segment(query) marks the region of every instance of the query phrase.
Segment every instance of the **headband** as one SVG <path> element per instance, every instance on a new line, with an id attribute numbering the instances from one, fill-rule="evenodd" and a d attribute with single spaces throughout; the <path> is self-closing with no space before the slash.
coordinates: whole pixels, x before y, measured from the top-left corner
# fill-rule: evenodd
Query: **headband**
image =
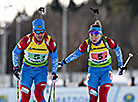
<path id="1" fill-rule="evenodd" d="M 88 30 L 90 31 L 94 30 L 98 31 L 102 31 L 103 30 L 99 27 L 92 27 Z"/>

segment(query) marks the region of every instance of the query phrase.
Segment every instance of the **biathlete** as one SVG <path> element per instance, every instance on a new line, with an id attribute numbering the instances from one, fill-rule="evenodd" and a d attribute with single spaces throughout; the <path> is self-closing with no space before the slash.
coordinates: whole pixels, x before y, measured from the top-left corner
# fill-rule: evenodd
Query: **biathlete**
<path id="1" fill-rule="evenodd" d="M 75 51 L 67 57 L 65 58 L 60 62 L 58 67 L 63 67 L 61 66 L 65 65 L 81 56 L 82 54 L 87 53 L 88 55 L 88 86 L 89 98 L 89 102 L 97 102 L 98 97 L 99 95 L 99 102 L 107 102 L 107 94 L 111 86 L 112 80 L 112 70 L 111 63 L 112 65 L 110 50 L 111 48 L 114 52 L 115 51 L 118 61 L 119 76 L 120 75 L 122 75 L 124 71 L 123 65 L 123 61 L 121 49 L 120 48 L 115 41 L 103 35 L 101 23 L 98 19 L 94 24 L 91 25 L 89 31 L 88 30 L 89 36 L 89 38 L 82 42 L 82 43 L 76 51 Z M 98 89 L 99 86 L 99 91 Z"/>
<path id="2" fill-rule="evenodd" d="M 48 66 L 48 59 L 49 53 L 51 57 L 52 69 L 52 79 L 53 81 L 57 80 L 58 77 L 56 73 L 57 73 L 58 61 L 57 51 L 57 47 L 55 42 L 52 37 L 47 34 L 46 31 L 44 20 L 40 19 L 36 18 L 38 19 L 33 20 L 32 24 L 33 28 L 31 33 L 25 36 L 19 41 L 15 47 L 12 52 L 13 69 L 14 74 L 19 80 L 20 78 L 20 95 L 19 102 L 29 102 L 31 94 L 31 87 L 33 82 L 35 86 L 35 91 L 34 91 L 37 102 L 46 102 L 45 98 L 44 97 L 44 89 L 45 89 L 47 84 Z M 20 72 L 20 70 L 18 62 L 19 57 L 18 56 L 24 49 L 24 57 L 22 66 L 21 71 L 21 78 L 19 74 Z"/>

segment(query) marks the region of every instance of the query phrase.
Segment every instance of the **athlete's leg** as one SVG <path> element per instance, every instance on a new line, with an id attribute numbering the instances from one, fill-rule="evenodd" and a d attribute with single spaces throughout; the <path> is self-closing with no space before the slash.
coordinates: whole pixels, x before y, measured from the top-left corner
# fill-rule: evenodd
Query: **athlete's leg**
<path id="1" fill-rule="evenodd" d="M 21 92 L 20 102 L 29 102 L 31 94 L 31 90 L 27 87 L 23 85 L 20 85 L 20 94 Z"/>
<path id="2" fill-rule="evenodd" d="M 89 102 L 97 102 L 98 96 L 98 91 L 95 89 L 89 86 L 88 85 L 89 98 Z"/>
<path id="3" fill-rule="evenodd" d="M 44 89 L 46 88 L 46 84 L 48 83 L 45 82 L 39 82 L 35 87 L 35 95 L 37 102 L 46 102 L 44 98 Z"/>
<path id="4" fill-rule="evenodd" d="M 22 67 L 22 71 L 20 85 L 20 97 L 19 98 L 20 102 L 29 102 L 31 94 L 31 88 L 33 80 L 30 73 L 27 73 L 30 71 L 28 66 L 28 68 L 25 68 L 27 67 L 23 65 Z M 24 70 L 27 69 L 27 71 Z"/>
<path id="5" fill-rule="evenodd" d="M 111 84 L 110 83 L 108 84 L 102 84 L 104 85 L 100 86 L 99 93 L 99 102 L 107 102 L 107 94 L 110 88 Z"/>
<path id="6" fill-rule="evenodd" d="M 101 81 L 99 92 L 99 101 L 102 102 L 107 102 L 107 98 L 108 92 L 111 86 L 113 76 L 111 66 L 110 66 L 106 68 L 104 72 L 104 68 L 102 72 L 104 73 L 103 74 L 101 77 L 100 83 Z M 106 71 L 106 69 L 107 69 L 107 70 Z"/>
<path id="7" fill-rule="evenodd" d="M 35 85 L 35 95 L 37 102 L 46 102 L 44 96 L 44 89 L 46 88 L 47 80 L 48 70 L 46 69 L 48 69 L 46 66 L 45 68 L 41 68 L 39 72 L 35 77 L 34 81 Z"/>
<path id="8" fill-rule="evenodd" d="M 98 96 L 98 88 L 99 82 L 99 78 L 96 73 L 91 72 L 88 76 L 88 86 L 89 98 L 89 102 L 97 102 Z"/>
<path id="9" fill-rule="evenodd" d="M 29 102 L 31 94 L 32 78 L 30 76 L 25 73 L 24 72 L 21 79 L 20 90 L 20 100 L 19 98 L 20 102 Z"/>

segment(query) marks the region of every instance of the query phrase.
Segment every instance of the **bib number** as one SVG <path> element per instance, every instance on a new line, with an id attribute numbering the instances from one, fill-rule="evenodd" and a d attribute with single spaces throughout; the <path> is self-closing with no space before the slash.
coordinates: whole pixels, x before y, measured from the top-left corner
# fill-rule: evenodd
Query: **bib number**
<path id="1" fill-rule="evenodd" d="M 35 61 L 40 60 L 44 60 L 45 59 L 45 55 L 35 54 L 29 54 L 29 58 L 33 59 L 31 60 L 37 60 Z"/>
<path id="2" fill-rule="evenodd" d="M 34 56 L 35 61 L 36 60 L 40 59 L 40 55 L 36 54 Z"/>
<path id="3" fill-rule="evenodd" d="M 103 59 L 107 58 L 107 50 L 106 52 L 98 53 L 91 53 L 91 55 L 92 59 L 99 60 L 105 60 Z"/>

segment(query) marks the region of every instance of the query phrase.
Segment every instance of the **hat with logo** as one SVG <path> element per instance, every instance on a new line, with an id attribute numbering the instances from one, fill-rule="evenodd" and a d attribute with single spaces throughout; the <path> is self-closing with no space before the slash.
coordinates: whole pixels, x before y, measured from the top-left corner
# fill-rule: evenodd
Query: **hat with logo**
<path id="1" fill-rule="evenodd" d="M 40 19 L 36 18 L 38 19 L 33 20 L 32 24 L 33 28 L 33 32 L 35 30 L 46 30 L 45 25 L 45 24 L 44 20 Z"/>

